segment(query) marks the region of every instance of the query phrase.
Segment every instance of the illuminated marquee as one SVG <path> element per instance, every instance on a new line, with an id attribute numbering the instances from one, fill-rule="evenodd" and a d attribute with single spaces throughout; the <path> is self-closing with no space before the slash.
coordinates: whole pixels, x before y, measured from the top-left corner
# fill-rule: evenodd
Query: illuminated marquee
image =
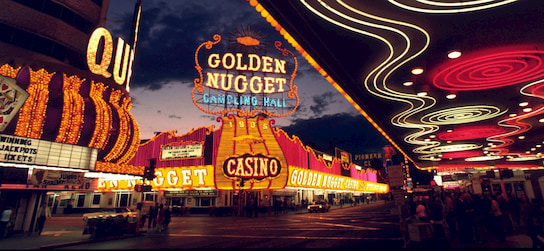
<path id="1" fill-rule="evenodd" d="M 203 155 L 203 143 L 186 143 L 179 145 L 169 145 L 161 146 L 161 160 L 185 159 L 196 158 L 201 158 Z"/>
<path id="2" fill-rule="evenodd" d="M 299 102 L 297 92 L 297 87 L 293 85 L 293 80 L 296 75 L 297 67 L 296 57 L 289 50 L 282 48 L 280 41 L 274 42 L 276 56 L 261 53 L 257 53 L 261 51 L 269 53 L 254 33 L 239 34 L 236 39 L 225 39 L 230 43 L 228 48 L 240 48 L 237 52 L 220 51 L 220 46 L 214 46 L 221 42 L 221 35 L 214 35 L 214 41 L 203 42 L 197 49 L 195 55 L 195 62 L 199 77 L 194 80 L 195 85 L 192 92 L 192 98 L 194 103 L 198 108 L 207 113 L 224 115 L 230 112 L 237 112 L 238 116 L 255 116 L 259 114 L 265 114 L 269 116 L 284 117 L 295 111 Z"/>
<path id="3" fill-rule="evenodd" d="M 4 162 L 28 164 L 52 166 L 85 169 L 94 170 L 99 150 L 91 148 L 42 140 L 6 135 L 0 135 L 0 161 Z"/>
<path id="4" fill-rule="evenodd" d="M 289 177 L 287 186 L 292 187 L 297 187 L 321 189 L 343 190 L 356 191 L 379 193 L 386 193 L 390 190 L 387 184 L 383 184 L 361 180 L 351 178 L 342 176 L 323 173 L 306 169 L 297 168 L 289 166 Z"/>
<path id="5" fill-rule="evenodd" d="M 273 157 L 266 157 L 261 154 L 255 155 L 246 154 L 239 157 L 232 157 L 225 160 L 223 166 L 223 173 L 229 177 L 238 177 L 246 179 L 255 178 L 253 179 L 261 180 L 267 177 L 275 177 L 279 175 L 281 171 L 281 166 L 280 162 L 277 158 Z"/>
<path id="6" fill-rule="evenodd" d="M 173 167 L 169 168 L 157 168 L 155 171 L 156 178 L 151 181 L 146 181 L 146 185 L 151 185 L 153 190 L 178 189 L 195 189 L 214 188 L 214 179 L 213 166 L 208 166 Z M 127 190 L 133 190 L 136 184 L 141 184 L 141 180 L 107 180 L 101 179 L 99 181 L 97 190 L 102 191 Z"/>

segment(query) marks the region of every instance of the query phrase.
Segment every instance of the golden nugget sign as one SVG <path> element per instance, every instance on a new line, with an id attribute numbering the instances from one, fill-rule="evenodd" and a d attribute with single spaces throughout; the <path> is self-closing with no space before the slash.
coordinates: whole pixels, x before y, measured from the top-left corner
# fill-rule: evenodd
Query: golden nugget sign
<path id="1" fill-rule="evenodd" d="M 347 177 L 329 174 L 293 167 L 289 167 L 289 177 L 287 186 L 292 187 L 300 187 L 322 189 L 344 190 L 369 192 L 380 193 L 387 193 L 389 189 L 387 184 L 383 184 L 361 180 L 351 178 Z"/>
<path id="2" fill-rule="evenodd" d="M 296 87 L 293 83 L 297 68 L 297 61 L 293 53 L 286 49 L 282 48 L 279 40 L 274 44 L 276 57 L 262 52 L 270 53 L 264 46 L 260 38 L 248 30 L 244 30 L 247 34 L 240 34 L 234 38 L 226 39 L 228 44 L 227 48 L 237 48 L 237 52 L 222 51 L 223 46 L 218 45 L 221 41 L 221 35 L 214 35 L 214 41 L 208 41 L 200 45 L 196 50 L 195 57 L 196 68 L 200 77 L 194 80 L 195 85 L 192 94 L 194 104 L 204 112 L 212 114 L 226 114 L 230 112 L 237 112 L 239 116 L 254 116 L 260 113 L 270 116 L 282 117 L 291 114 L 297 107 L 299 102 Z"/>
<path id="3" fill-rule="evenodd" d="M 151 181 L 146 181 L 146 184 L 152 186 L 153 190 L 176 189 L 214 188 L 214 171 L 213 166 L 192 166 L 190 167 L 156 168 L 155 172 L 156 178 Z M 141 184 L 141 180 L 100 180 L 98 184 L 97 190 L 102 191 L 125 190 L 132 190 L 136 184 Z"/>

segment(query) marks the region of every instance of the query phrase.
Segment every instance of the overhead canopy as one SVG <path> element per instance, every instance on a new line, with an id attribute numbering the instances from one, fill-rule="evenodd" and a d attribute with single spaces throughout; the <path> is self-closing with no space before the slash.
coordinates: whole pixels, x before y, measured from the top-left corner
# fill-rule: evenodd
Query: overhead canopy
<path id="1" fill-rule="evenodd" d="M 449 171 L 470 168 L 542 168 L 541 152 L 544 139 L 544 64 L 544 4 L 538 1 L 495 0 L 465 1 L 435 1 L 391 0 L 385 1 L 333 0 L 250 0 L 251 4 L 332 84 L 403 154 L 419 168 Z M 448 52 L 459 51 L 461 57 L 449 58 Z M 411 71 L 416 67 L 424 71 L 418 76 Z"/>

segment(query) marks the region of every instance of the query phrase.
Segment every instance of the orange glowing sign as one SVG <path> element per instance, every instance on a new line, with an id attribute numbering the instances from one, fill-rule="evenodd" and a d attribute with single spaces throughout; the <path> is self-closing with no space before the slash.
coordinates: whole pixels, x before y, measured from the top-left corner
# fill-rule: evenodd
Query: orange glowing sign
<path id="1" fill-rule="evenodd" d="M 297 187 L 321 189 L 343 190 L 356 191 L 379 193 L 385 193 L 389 192 L 389 188 L 387 184 L 383 184 L 350 178 L 348 177 L 324 173 L 290 166 L 289 169 L 288 187 Z"/>
<path id="2" fill-rule="evenodd" d="M 214 173 L 213 166 L 208 165 L 206 166 L 174 167 L 166 168 L 157 168 L 155 171 L 156 178 L 151 181 L 146 181 L 146 184 L 152 186 L 152 190 L 165 190 L 188 189 L 202 189 L 206 188 L 210 189 L 214 188 Z M 127 190 L 133 190 L 136 184 L 141 184 L 141 180 L 99 180 L 97 191 L 104 191 Z"/>
<path id="3" fill-rule="evenodd" d="M 299 103 L 297 88 L 293 83 L 297 69 L 297 60 L 292 52 L 281 47 L 281 42 L 277 41 L 274 44 L 275 50 L 266 50 L 264 41 L 255 32 L 251 32 L 248 27 L 233 38 L 223 40 L 227 43 L 227 51 L 224 51 L 224 47 L 217 45 L 222 42 L 221 35 L 214 35 L 213 40 L 202 43 L 195 52 L 195 66 L 200 76 L 194 80 L 195 85 L 192 92 L 192 98 L 194 103 L 198 108 L 207 113 L 224 115 L 234 111 L 239 116 L 255 116 L 259 114 L 265 114 L 269 116 L 284 117 L 295 111 Z"/>
<path id="4" fill-rule="evenodd" d="M 288 172 L 287 167 L 287 162 L 282 150 L 271 129 L 271 121 L 261 116 L 252 118 L 229 115 L 222 118 L 221 136 L 217 151 L 217 156 L 215 166 L 215 183 L 217 189 L 231 190 L 236 189 L 281 189 L 285 186 Z M 243 181 L 244 186 L 240 185 L 239 181 Z"/>
<path id="5" fill-rule="evenodd" d="M 121 38 L 117 39 L 115 54 L 113 57 L 114 46 L 112 37 L 109 31 L 102 27 L 98 27 L 92 33 L 88 43 L 87 52 L 87 64 L 91 72 L 97 75 L 100 75 L 106 78 L 109 78 L 113 76 L 114 81 L 119 85 L 123 85 L 126 84 L 126 90 L 129 91 L 130 76 L 132 73 L 132 66 L 134 58 L 135 50 Z M 109 72 L 108 68 L 110 67 L 112 58 L 114 58 L 113 72 Z M 99 46 L 103 40 L 103 47 Z"/>

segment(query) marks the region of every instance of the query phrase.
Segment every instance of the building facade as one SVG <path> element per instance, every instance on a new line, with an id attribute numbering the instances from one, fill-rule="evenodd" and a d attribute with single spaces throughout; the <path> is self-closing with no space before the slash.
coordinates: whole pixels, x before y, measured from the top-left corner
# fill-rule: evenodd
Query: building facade
<path id="1" fill-rule="evenodd" d="M 15 210 L 14 231 L 34 231 L 38 206 L 42 203 L 48 203 L 55 213 L 62 208 L 76 207 L 93 198 L 86 198 L 86 194 L 95 190 L 99 181 L 90 174 L 103 172 L 141 174 L 144 169 L 135 167 L 127 171 L 123 166 L 134 154 L 140 142 L 139 127 L 130 113 L 132 103 L 128 91 L 136 41 L 135 31 L 130 39 L 116 38 L 115 44 L 109 32 L 104 28 L 109 0 L 58 1 L 46 0 L 29 1 L 17 0 L 0 0 L 0 83 L 2 96 L 0 100 L 2 112 L 0 120 L 0 210 L 11 207 Z M 139 3 L 136 4 L 135 17 L 139 15 Z"/>

